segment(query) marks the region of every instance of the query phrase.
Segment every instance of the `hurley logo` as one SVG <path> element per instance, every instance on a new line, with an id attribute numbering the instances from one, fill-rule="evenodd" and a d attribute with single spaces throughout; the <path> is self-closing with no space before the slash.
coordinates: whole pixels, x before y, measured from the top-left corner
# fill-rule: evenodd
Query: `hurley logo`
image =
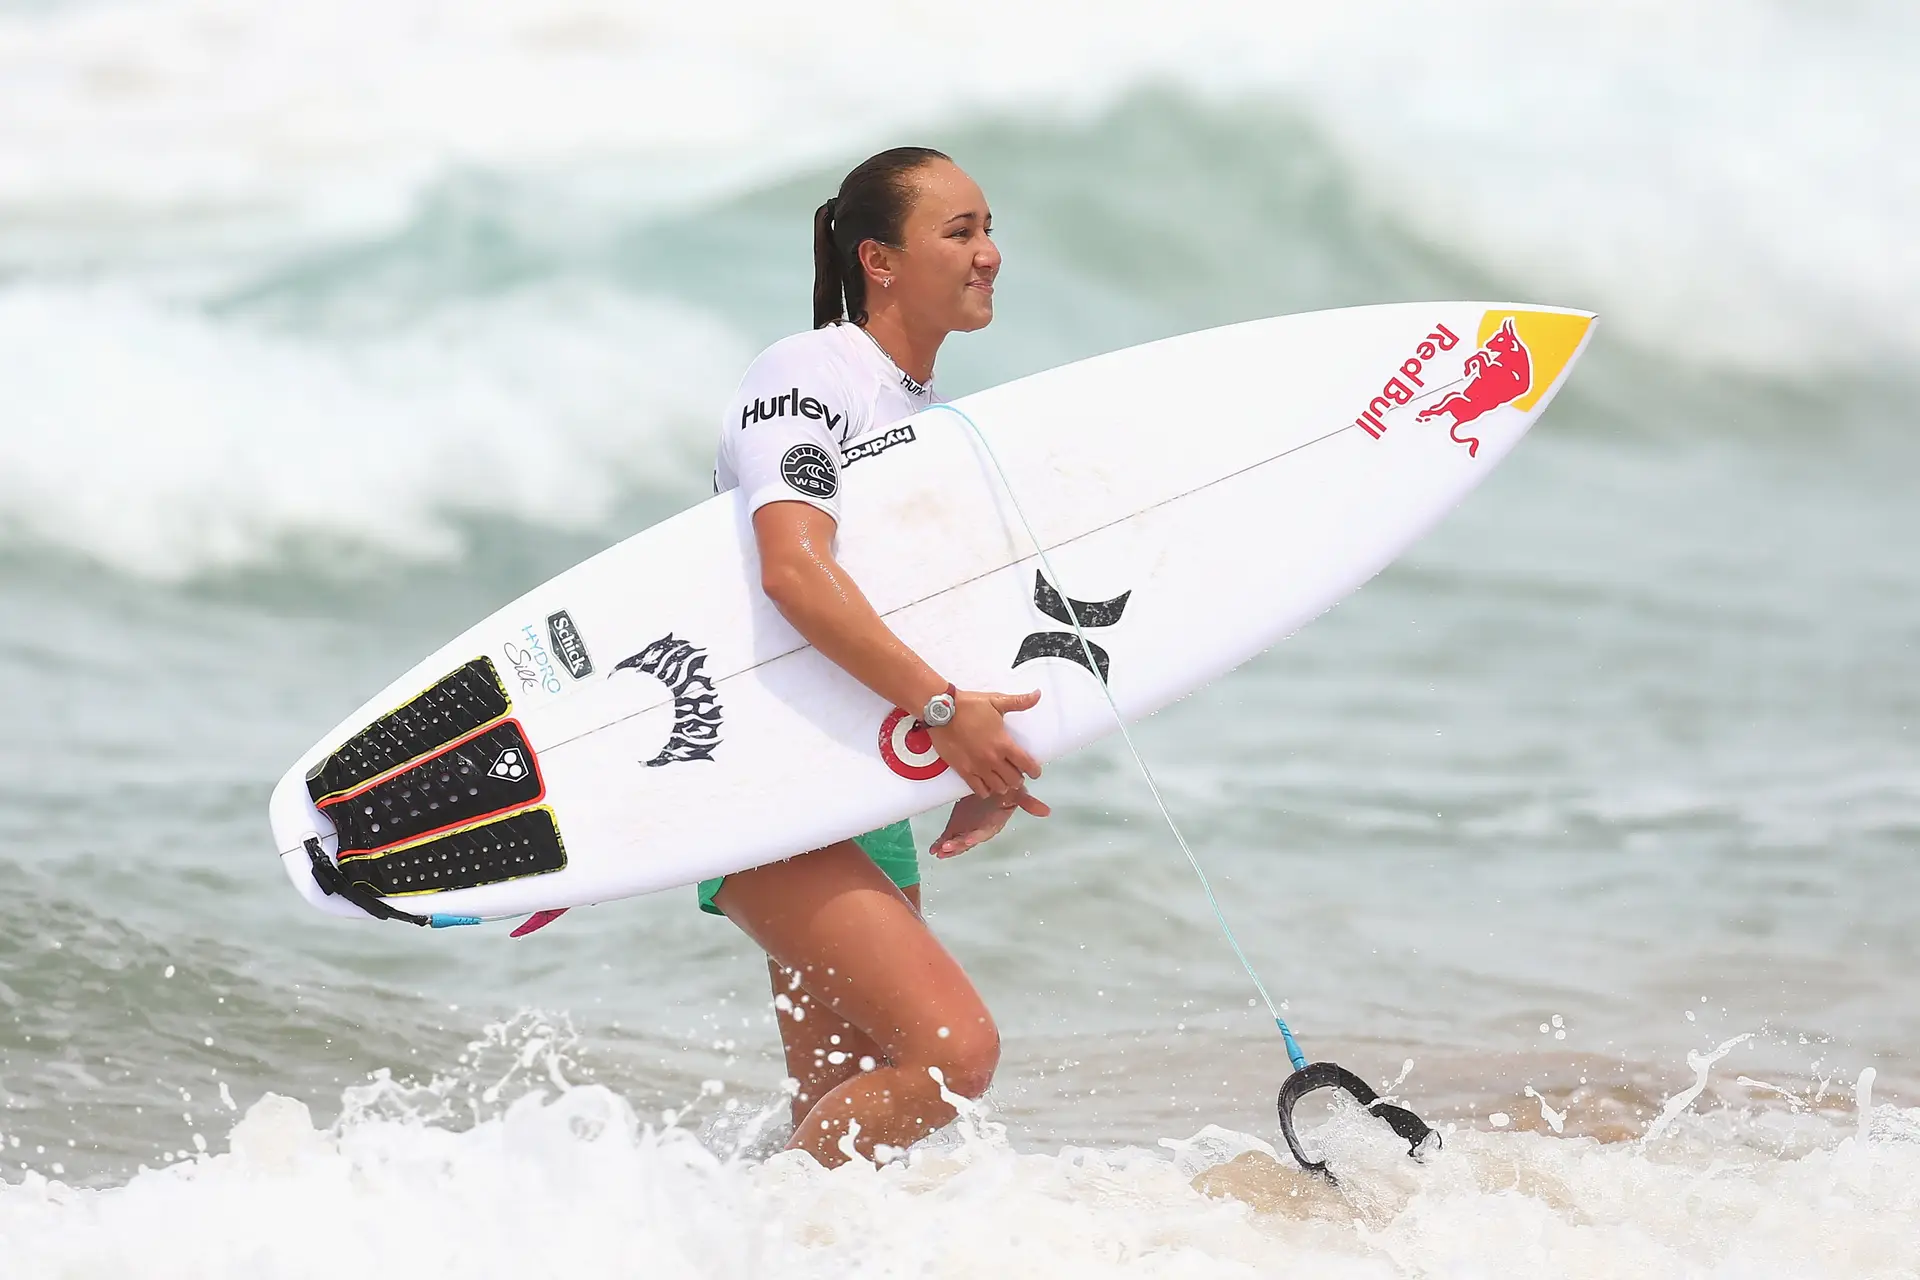
<path id="1" fill-rule="evenodd" d="M 1119 622 L 1130 597 L 1130 591 L 1106 601 L 1089 602 L 1065 598 L 1036 570 L 1034 605 L 1042 614 L 1057 622 L 1071 627 L 1076 617 L 1083 631 L 1110 627 Z M 1083 644 L 1080 636 L 1071 631 L 1047 631 L 1031 633 L 1023 639 L 1012 664 L 1015 668 L 1031 660 L 1049 657 L 1062 658 L 1082 666 L 1106 682 L 1110 666 L 1109 655 L 1101 646 L 1090 641 Z M 1093 665 L 1088 664 L 1090 651 Z"/>
<path id="2" fill-rule="evenodd" d="M 790 415 L 809 419 L 825 421 L 830 430 L 836 429 L 845 416 L 834 414 L 822 401 L 810 396 L 803 397 L 796 386 L 790 392 L 777 395 L 769 401 L 757 398 L 742 409 L 740 426 L 744 429 L 751 424 Z"/>

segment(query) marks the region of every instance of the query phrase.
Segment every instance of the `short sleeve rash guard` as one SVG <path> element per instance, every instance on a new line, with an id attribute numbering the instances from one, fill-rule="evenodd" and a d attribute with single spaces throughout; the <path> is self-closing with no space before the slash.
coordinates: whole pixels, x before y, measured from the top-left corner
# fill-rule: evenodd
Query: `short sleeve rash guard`
<path id="1" fill-rule="evenodd" d="M 891 426 L 937 401 L 930 387 L 903 374 L 865 332 L 852 324 L 838 323 L 785 338 L 765 350 L 748 369 L 723 419 L 715 470 L 715 492 L 744 489 L 749 513 L 778 501 L 804 501 L 840 520 L 840 472 L 843 451 L 862 437 Z"/>

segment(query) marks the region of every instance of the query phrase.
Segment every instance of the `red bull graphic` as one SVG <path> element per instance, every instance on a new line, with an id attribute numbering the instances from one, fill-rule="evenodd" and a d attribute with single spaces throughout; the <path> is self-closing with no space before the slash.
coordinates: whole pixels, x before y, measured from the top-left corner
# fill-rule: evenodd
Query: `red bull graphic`
<path id="1" fill-rule="evenodd" d="M 1376 440 L 1385 437 L 1394 410 L 1428 400 L 1416 413 L 1415 422 L 1448 421 L 1449 439 L 1467 448 L 1469 457 L 1477 457 L 1485 432 L 1466 434 L 1460 429 L 1500 407 L 1509 405 L 1523 413 L 1534 408 L 1553 386 L 1584 341 L 1594 317 L 1579 312 L 1504 310 L 1483 312 L 1476 334 L 1478 347 L 1465 361 L 1458 379 L 1450 380 L 1432 366 L 1437 357 L 1460 346 L 1462 339 L 1445 324 L 1436 323 L 1353 423 Z"/>
<path id="2" fill-rule="evenodd" d="M 1441 401 L 1418 412 L 1418 422 L 1452 414 L 1449 438 L 1468 447 L 1469 456 L 1476 456 L 1480 442 L 1475 436 L 1461 436 L 1459 428 L 1492 409 L 1515 401 L 1532 389 L 1532 357 L 1516 330 L 1514 317 L 1507 317 L 1485 344 L 1467 359 L 1463 371 L 1466 381 L 1464 388 L 1448 393 Z"/>

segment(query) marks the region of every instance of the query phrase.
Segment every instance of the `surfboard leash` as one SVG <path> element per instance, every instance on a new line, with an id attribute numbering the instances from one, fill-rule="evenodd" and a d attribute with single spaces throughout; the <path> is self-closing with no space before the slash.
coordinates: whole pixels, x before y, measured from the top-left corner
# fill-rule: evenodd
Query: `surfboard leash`
<path id="1" fill-rule="evenodd" d="M 1409 1109 L 1386 1102 L 1357 1074 L 1330 1062 L 1310 1063 L 1265 984 L 1235 936 L 1205 870 L 1166 803 L 1150 767 L 1137 746 L 1105 678 L 1098 674 L 1104 669 L 1082 627 L 1076 604 L 1032 525 L 995 450 L 971 415 L 949 403 L 931 406 L 952 413 L 966 423 L 990 461 L 1043 569 L 1061 596 L 1070 624 L 1128 749 L 1162 817 L 1199 882 L 1221 932 L 1259 994 L 1281 1036 L 1293 1071 L 1283 1083 L 1276 1104 L 1286 1144 L 1301 1167 L 1333 1180 L 1325 1162 L 1309 1159 L 1298 1138 L 1293 1117 L 1294 1108 L 1307 1093 L 1330 1088 L 1346 1092 L 1409 1143 L 1409 1154 L 1417 1156 L 1430 1137 L 1438 1145 L 1439 1135 Z"/>

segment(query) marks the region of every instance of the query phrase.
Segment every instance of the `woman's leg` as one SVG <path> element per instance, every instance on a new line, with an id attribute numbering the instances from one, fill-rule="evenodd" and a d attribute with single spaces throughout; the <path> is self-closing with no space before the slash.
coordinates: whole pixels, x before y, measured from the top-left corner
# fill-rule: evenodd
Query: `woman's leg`
<path id="1" fill-rule="evenodd" d="M 791 1144 L 831 1167 L 847 1159 L 838 1144 L 856 1121 L 855 1148 L 870 1159 L 877 1144 L 903 1148 L 954 1118 L 928 1068 L 938 1068 L 949 1090 L 967 1098 L 985 1093 L 999 1056 L 998 1031 L 970 980 L 927 928 L 910 902 L 851 840 L 728 877 L 714 902 L 778 963 L 800 975 L 802 987 L 812 998 L 806 1009 L 823 1006 L 869 1039 L 879 1051 L 873 1070 L 856 1070 L 817 1099 L 795 1131 Z"/>
<path id="2" fill-rule="evenodd" d="M 799 1085 L 792 1100 L 793 1123 L 798 1128 L 817 1101 L 849 1078 L 869 1068 L 861 1066 L 864 1059 L 886 1064 L 885 1050 L 868 1035 L 813 998 L 798 973 L 769 956 L 769 974 L 788 1075 Z M 918 914 L 920 907 L 920 886 L 916 884 L 900 890 Z"/>

